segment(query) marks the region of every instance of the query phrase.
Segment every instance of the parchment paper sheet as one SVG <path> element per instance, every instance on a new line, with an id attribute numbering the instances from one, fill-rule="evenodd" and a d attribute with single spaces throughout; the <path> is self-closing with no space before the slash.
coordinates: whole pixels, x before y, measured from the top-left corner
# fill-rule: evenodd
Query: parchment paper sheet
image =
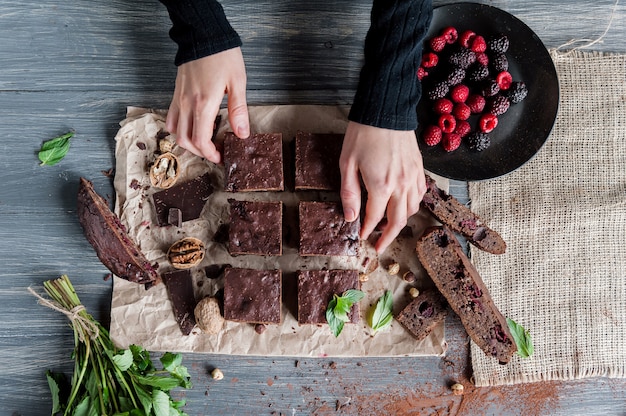
<path id="1" fill-rule="evenodd" d="M 157 190 L 151 187 L 147 172 L 157 153 L 157 133 L 164 128 L 164 112 L 131 107 L 116 137 L 115 211 L 149 260 L 158 263 L 160 272 L 172 270 L 164 254 L 174 241 L 187 236 L 199 237 L 207 246 L 206 257 L 200 265 L 192 269 L 197 299 L 213 294 L 223 286 L 221 279 L 207 279 L 204 275 L 204 267 L 211 264 L 229 264 L 236 267 L 283 270 L 283 324 L 269 325 L 263 334 L 256 334 L 253 325 L 227 321 L 222 332 L 218 335 L 194 334 L 183 336 L 174 317 L 165 286 L 160 284 L 147 290 L 142 286 L 114 277 L 110 334 L 116 345 L 124 347 L 135 343 L 153 351 L 169 351 L 272 356 L 396 356 L 444 355 L 446 349 L 443 324 L 436 328 L 431 335 L 418 343 L 395 320 L 390 328 L 373 335 L 365 319 L 368 310 L 387 289 L 394 292 L 394 308 L 396 313 L 410 301 L 408 294 L 409 285 L 401 278 L 404 271 L 411 270 L 418 276 L 414 286 L 422 289 L 432 284 L 423 271 L 414 253 L 415 242 L 426 226 L 436 223 L 429 214 L 421 212 L 410 219 L 409 227 L 378 260 L 379 266 L 361 286 L 367 297 L 360 303 L 362 320 L 359 324 L 347 324 L 339 337 L 335 338 L 327 326 L 298 325 L 295 283 L 295 271 L 299 269 L 335 268 L 365 270 L 368 261 L 376 261 L 376 255 L 370 242 L 363 242 L 359 258 L 330 257 L 302 258 L 297 253 L 297 200 L 338 200 L 337 193 L 301 192 L 228 193 L 223 191 L 223 166 L 213 164 L 178 147 L 173 150 L 182 165 L 182 174 L 178 183 L 192 179 L 206 172 L 210 172 L 216 190 L 210 197 L 199 220 L 185 222 L 182 227 L 158 227 L 150 195 Z M 228 198 L 251 200 L 281 200 L 285 203 L 283 256 L 274 257 L 252 256 L 231 257 L 223 244 L 212 240 L 220 224 L 228 223 Z M 289 152 L 290 143 L 298 130 L 316 133 L 344 133 L 347 122 L 347 108 L 323 106 L 270 106 L 249 108 L 252 132 L 282 132 L 285 143 L 285 181 L 288 189 L 293 182 L 293 154 Z M 384 266 L 392 260 L 401 264 L 400 275 L 389 276 Z M 224 109 L 216 141 L 222 140 L 224 132 L 230 130 Z M 447 190 L 448 181 L 438 178 L 439 186 Z"/>

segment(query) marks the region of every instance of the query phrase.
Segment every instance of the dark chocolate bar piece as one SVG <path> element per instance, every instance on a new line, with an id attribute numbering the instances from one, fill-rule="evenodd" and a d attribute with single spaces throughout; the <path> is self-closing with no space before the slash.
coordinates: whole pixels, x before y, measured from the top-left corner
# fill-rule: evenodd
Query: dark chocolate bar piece
<path id="1" fill-rule="evenodd" d="M 176 320 L 178 323 L 182 333 L 188 336 L 196 325 L 194 310 L 197 303 L 195 299 L 192 276 L 190 270 L 177 270 L 164 273 L 162 277 L 167 289 Z"/>
<path id="2" fill-rule="evenodd" d="M 155 193 L 152 196 L 156 214 L 157 224 L 161 226 L 169 225 L 169 215 L 170 209 L 175 208 L 180 210 L 182 222 L 193 220 L 199 218 L 208 198 L 213 192 L 213 188 L 210 182 L 210 177 L 209 172 L 196 178 Z"/>

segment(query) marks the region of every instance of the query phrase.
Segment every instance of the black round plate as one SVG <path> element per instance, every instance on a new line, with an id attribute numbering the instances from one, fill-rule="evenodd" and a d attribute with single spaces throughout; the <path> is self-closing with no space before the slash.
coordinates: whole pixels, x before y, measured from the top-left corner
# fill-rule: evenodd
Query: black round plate
<path id="1" fill-rule="evenodd" d="M 441 145 L 428 147 L 420 137 L 421 131 L 428 123 L 433 123 L 432 106 L 424 91 L 417 111 L 420 126 L 417 131 L 418 139 L 426 170 L 447 178 L 464 181 L 476 181 L 494 178 L 509 173 L 523 165 L 535 155 L 546 141 L 555 122 L 559 99 L 559 88 L 557 75 L 552 59 L 542 42 L 534 32 L 520 20 L 505 11 L 491 6 L 474 3 L 456 3 L 434 9 L 432 23 L 426 36 L 426 40 L 439 35 L 443 28 L 454 25 L 461 34 L 464 30 L 472 30 L 485 38 L 500 33 L 507 35 L 511 45 L 506 53 L 509 63 L 509 69 L 514 81 L 522 81 L 526 83 L 529 92 L 526 98 L 518 104 L 512 104 L 506 113 L 498 117 L 499 121 L 498 126 L 489 134 L 491 138 L 491 146 L 482 152 L 471 151 L 464 142 L 456 151 L 446 152 Z M 427 78 L 424 78 L 424 88 L 427 88 Z M 429 50 L 425 44 L 424 52 Z"/>

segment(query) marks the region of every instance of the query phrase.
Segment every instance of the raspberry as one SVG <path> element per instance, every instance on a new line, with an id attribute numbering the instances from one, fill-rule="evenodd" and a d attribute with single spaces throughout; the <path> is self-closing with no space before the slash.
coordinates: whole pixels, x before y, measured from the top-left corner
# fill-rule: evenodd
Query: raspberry
<path id="1" fill-rule="evenodd" d="M 480 132 L 476 132 L 467 137 L 467 141 L 468 145 L 471 150 L 478 151 L 482 151 L 486 149 L 490 146 L 491 142 L 490 137 L 485 133 Z"/>
<path id="2" fill-rule="evenodd" d="M 466 71 L 462 68 L 454 66 L 450 71 L 447 78 L 447 81 L 450 86 L 458 85 L 459 84 L 464 80 L 466 75 Z"/>
<path id="3" fill-rule="evenodd" d="M 447 43 L 446 38 L 444 36 L 440 36 L 436 37 L 430 38 L 429 45 L 432 51 L 437 53 L 442 51 L 445 47 Z"/>
<path id="4" fill-rule="evenodd" d="M 492 79 L 488 79 L 484 84 L 483 88 L 482 89 L 482 94 L 486 97 L 490 97 L 496 95 L 500 90 L 499 86 L 496 80 Z"/>
<path id="5" fill-rule="evenodd" d="M 485 79 L 489 76 L 489 71 L 488 67 L 476 62 L 469 70 L 467 76 L 469 81 L 476 82 L 481 81 Z"/>
<path id="6" fill-rule="evenodd" d="M 516 104 L 522 101 L 528 95 L 528 90 L 524 82 L 521 81 L 517 82 L 513 82 L 510 87 L 506 94 L 512 104 Z"/>
<path id="7" fill-rule="evenodd" d="M 453 87 L 450 93 L 451 93 L 451 100 L 457 103 L 461 103 L 466 101 L 469 95 L 469 87 L 463 84 L 460 84 Z"/>
<path id="8" fill-rule="evenodd" d="M 442 130 L 438 126 L 432 125 L 427 126 L 422 134 L 422 137 L 426 145 L 433 146 L 437 144 L 441 141 L 442 137 Z"/>
<path id="9" fill-rule="evenodd" d="M 478 35 L 471 39 L 470 43 L 469 48 L 476 53 L 483 53 L 487 50 L 487 45 L 485 40 L 483 36 Z"/>
<path id="10" fill-rule="evenodd" d="M 471 64 L 475 62 L 476 58 L 476 54 L 469 49 L 460 47 L 448 57 L 449 64 L 450 63 L 465 69 L 469 67 Z"/>
<path id="11" fill-rule="evenodd" d="M 449 99 L 445 98 L 441 98 L 436 101 L 433 108 L 436 113 L 440 115 L 443 114 L 451 114 L 453 109 L 453 104 Z"/>
<path id="12" fill-rule="evenodd" d="M 466 103 L 470 109 L 473 114 L 478 114 L 482 113 L 484 109 L 486 104 L 486 100 L 485 99 L 482 95 L 478 94 L 471 94 L 466 101 Z"/>
<path id="13" fill-rule="evenodd" d="M 432 52 L 427 52 L 422 56 L 422 60 L 421 63 L 424 68 L 431 68 L 436 66 L 438 62 L 438 55 Z"/>
<path id="14" fill-rule="evenodd" d="M 487 43 L 489 49 L 494 52 L 499 53 L 504 53 L 508 50 L 509 46 L 509 40 L 507 36 L 502 34 L 501 34 L 491 37 Z"/>
<path id="15" fill-rule="evenodd" d="M 468 105 L 464 103 L 458 103 L 454 105 L 454 107 L 452 113 L 457 120 L 461 120 L 463 121 L 469 119 L 470 115 L 471 115 L 471 111 Z"/>
<path id="16" fill-rule="evenodd" d="M 428 72 L 422 67 L 419 67 L 417 71 L 417 77 L 420 81 L 427 76 L 428 76 Z"/>
<path id="17" fill-rule="evenodd" d="M 478 124 L 478 126 L 481 132 L 488 133 L 495 129 L 498 123 L 498 119 L 495 115 L 491 114 L 485 114 L 480 117 Z"/>
<path id="18" fill-rule="evenodd" d="M 499 86 L 500 90 L 507 90 L 510 88 L 512 81 L 512 77 L 510 73 L 506 71 L 502 71 L 496 75 L 496 80 Z"/>
<path id="19" fill-rule="evenodd" d="M 496 73 L 504 71 L 508 71 L 508 60 L 505 54 L 503 53 L 499 53 L 494 55 L 493 55 L 490 60 L 490 66 L 493 70 Z"/>
<path id="20" fill-rule="evenodd" d="M 465 120 L 459 120 L 454 131 L 454 133 L 459 134 L 462 138 L 468 135 L 471 131 L 471 126 L 469 122 Z"/>
<path id="21" fill-rule="evenodd" d="M 439 117 L 438 121 L 438 125 L 444 134 L 445 133 L 451 133 L 455 130 L 456 126 L 456 121 L 454 117 L 450 114 L 444 114 Z"/>
<path id="22" fill-rule="evenodd" d="M 447 133 L 443 135 L 442 142 L 443 147 L 445 151 L 450 152 L 456 150 L 460 146 L 461 142 L 462 139 L 460 135 L 455 133 Z"/>
<path id="23" fill-rule="evenodd" d="M 483 52 L 484 53 L 476 53 L 476 62 L 480 63 L 482 65 L 487 66 L 489 63 L 489 58 L 487 54 Z"/>
<path id="24" fill-rule="evenodd" d="M 449 87 L 447 83 L 448 82 L 440 82 L 436 84 L 435 84 L 432 89 L 428 91 L 428 98 L 432 100 L 436 100 L 442 98 L 443 98 L 447 95 L 449 91 Z"/>
<path id="25" fill-rule="evenodd" d="M 489 105 L 488 113 L 498 116 L 503 114 L 509 109 L 510 103 L 509 99 L 502 95 L 498 94 L 490 100 Z"/>
<path id="26" fill-rule="evenodd" d="M 448 44 L 452 44 L 456 42 L 458 38 L 458 33 L 455 27 L 447 27 L 442 30 L 442 35 L 446 40 Z"/>
<path id="27" fill-rule="evenodd" d="M 459 37 L 459 43 L 465 48 L 470 48 L 470 46 L 474 38 L 477 36 L 476 33 L 470 30 L 465 30 Z"/>

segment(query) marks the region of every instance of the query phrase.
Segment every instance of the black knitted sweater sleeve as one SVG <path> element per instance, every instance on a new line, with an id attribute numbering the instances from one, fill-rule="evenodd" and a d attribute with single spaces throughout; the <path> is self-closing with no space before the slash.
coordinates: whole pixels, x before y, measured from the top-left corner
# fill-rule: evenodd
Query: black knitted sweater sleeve
<path id="1" fill-rule="evenodd" d="M 172 27 L 169 34 L 172 39 L 178 46 L 178 51 L 175 58 L 175 64 L 180 65 L 184 63 L 237 47 L 242 44 L 239 36 L 227 20 L 221 4 L 216 0 L 158 0 L 166 6 L 172 23 Z"/>
<path id="2" fill-rule="evenodd" d="M 371 15 L 371 25 L 365 40 L 364 62 L 349 119 L 358 123 L 395 130 L 413 130 L 417 128 L 416 108 L 421 96 L 421 85 L 416 74 L 421 62 L 423 41 L 432 19 L 432 0 L 374 0 Z"/>

